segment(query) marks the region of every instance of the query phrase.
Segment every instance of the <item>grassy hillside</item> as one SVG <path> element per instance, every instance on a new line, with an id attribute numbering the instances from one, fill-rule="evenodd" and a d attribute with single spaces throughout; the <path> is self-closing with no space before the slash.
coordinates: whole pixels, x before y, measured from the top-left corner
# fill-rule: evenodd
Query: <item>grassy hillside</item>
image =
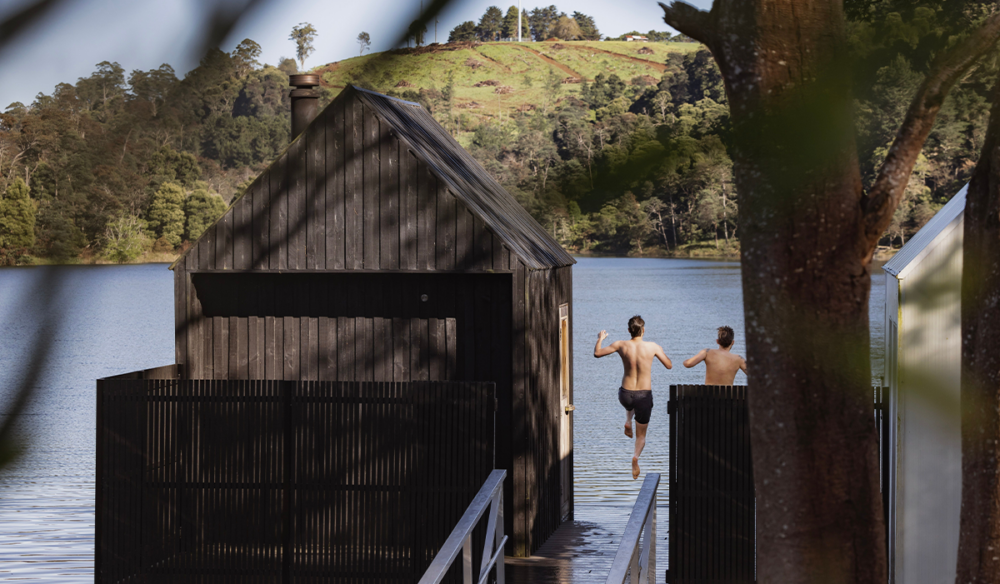
<path id="1" fill-rule="evenodd" d="M 564 79 L 563 96 L 579 94 L 579 79 L 591 80 L 602 71 L 607 77 L 614 73 L 627 82 L 637 77 L 648 76 L 659 82 L 665 68 L 665 61 L 670 53 L 689 53 L 701 46 L 693 43 L 641 43 L 614 41 L 553 42 L 504 42 L 476 44 L 450 44 L 394 51 L 389 54 L 370 54 L 315 68 L 314 72 L 321 74 L 324 85 L 337 93 L 361 74 L 366 63 L 377 58 L 381 60 L 376 77 L 367 79 L 383 91 L 414 89 L 442 89 L 447 82 L 449 75 L 453 76 L 456 107 L 485 116 L 494 117 L 504 110 L 531 104 L 538 105 L 544 103 L 546 98 L 543 82 L 551 70 Z M 494 85 L 474 86 L 483 82 L 494 82 L 511 88 L 510 93 L 498 94 Z M 644 49 L 653 54 L 639 53 Z"/>

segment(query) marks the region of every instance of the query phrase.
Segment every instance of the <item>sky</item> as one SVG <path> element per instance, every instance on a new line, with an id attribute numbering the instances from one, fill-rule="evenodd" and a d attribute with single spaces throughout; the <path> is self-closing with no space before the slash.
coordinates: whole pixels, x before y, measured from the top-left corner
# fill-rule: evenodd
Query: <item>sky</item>
<path id="1" fill-rule="evenodd" d="M 38 93 L 51 94 L 57 83 L 75 83 L 78 78 L 89 76 L 101 61 L 118 62 L 126 71 L 154 69 L 167 62 L 181 76 L 198 64 L 200 56 L 194 47 L 204 30 L 205 12 L 199 0 L 66 0 L 58 10 L 24 33 L 0 53 L 0 112 L 13 102 L 30 104 Z M 220 48 L 229 53 L 242 39 L 251 38 L 262 46 L 261 62 L 276 65 L 281 57 L 295 57 L 295 44 L 288 38 L 292 28 L 305 21 L 317 28 L 314 53 L 307 59 L 305 69 L 359 55 L 357 36 L 362 30 L 370 33 L 373 51 L 389 50 L 409 22 L 420 12 L 420 0 L 267 0 L 243 17 Z M 593 16 L 602 35 L 615 36 L 634 30 L 672 30 L 662 21 L 662 12 L 655 0 L 573 0 L 558 0 L 554 4 L 569 15 L 576 10 Z M 438 18 L 437 41 L 446 42 L 449 31 L 464 20 L 478 21 L 487 7 L 496 3 L 505 13 L 512 0 L 454 0 Z M 0 0 L 0 19 L 5 17 L 27 0 Z M 552 4 L 522 0 L 522 10 Z M 689 0 L 692 4 L 707 10 L 713 0 Z M 426 34 L 427 43 L 435 40 L 433 23 Z"/>

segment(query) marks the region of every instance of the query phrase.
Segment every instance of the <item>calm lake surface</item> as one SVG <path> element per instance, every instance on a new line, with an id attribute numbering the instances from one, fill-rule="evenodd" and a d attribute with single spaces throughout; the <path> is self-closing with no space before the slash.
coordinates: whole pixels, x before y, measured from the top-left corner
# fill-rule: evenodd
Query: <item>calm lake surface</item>
<path id="1" fill-rule="evenodd" d="M 93 581 L 95 468 L 95 380 L 100 377 L 173 363 L 173 279 L 165 265 L 142 266 L 30 268 L 0 269 L 0 417 L 4 417 L 15 385 L 26 374 L 24 366 L 45 307 L 39 305 L 37 287 L 47 273 L 56 277 L 54 306 L 65 315 L 53 337 L 52 355 L 39 380 L 34 401 L 19 421 L 18 430 L 30 447 L 25 455 L 0 476 L 0 580 L 13 579 L 88 583 Z M 684 369 L 680 362 L 703 348 L 713 346 L 716 327 L 726 324 L 736 329 L 736 352 L 746 354 L 739 263 L 657 259 L 582 258 L 574 269 L 575 434 L 574 439 L 576 505 L 630 505 L 642 481 L 631 481 L 630 466 L 632 444 L 621 432 L 625 414 L 616 400 L 622 367 L 616 355 L 594 360 L 592 352 L 598 331 L 607 329 L 611 340 L 627 338 L 626 321 L 634 314 L 642 314 L 647 324 L 646 339 L 660 343 L 675 364 L 674 370 L 654 369 L 653 385 L 655 405 L 642 462 L 643 472 L 666 472 L 668 427 L 665 420 L 669 384 L 702 382 L 704 368 Z M 884 278 L 880 269 L 874 270 L 872 292 L 873 371 L 881 375 Z M 666 507 L 666 485 L 661 483 L 661 505 Z M 736 383 L 746 383 L 741 372 Z"/>

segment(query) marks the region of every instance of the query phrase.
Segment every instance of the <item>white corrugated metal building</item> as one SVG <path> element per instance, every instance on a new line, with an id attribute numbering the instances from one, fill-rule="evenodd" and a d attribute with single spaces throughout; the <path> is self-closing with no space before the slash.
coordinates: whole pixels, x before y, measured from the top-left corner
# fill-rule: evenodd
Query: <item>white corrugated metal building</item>
<path id="1" fill-rule="evenodd" d="M 961 288 L 965 187 L 883 267 L 886 276 L 885 317 L 885 381 L 889 389 L 890 448 L 889 544 L 890 581 L 899 584 L 951 584 L 955 581 L 961 498 L 961 424 L 959 408 L 961 357 Z"/>

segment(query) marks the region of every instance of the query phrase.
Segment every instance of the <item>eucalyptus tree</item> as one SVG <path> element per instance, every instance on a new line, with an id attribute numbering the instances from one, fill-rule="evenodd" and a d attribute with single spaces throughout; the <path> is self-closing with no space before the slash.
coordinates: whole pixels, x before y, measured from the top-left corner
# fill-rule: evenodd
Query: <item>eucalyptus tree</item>
<path id="1" fill-rule="evenodd" d="M 238 45 L 230 55 L 236 67 L 237 73 L 240 78 L 244 78 L 252 71 L 259 68 L 260 64 L 257 59 L 260 57 L 262 50 L 259 44 L 251 39 L 246 38 Z"/>
<path id="2" fill-rule="evenodd" d="M 315 50 L 313 43 L 318 33 L 314 27 L 309 23 L 303 22 L 293 28 L 288 40 L 295 41 L 296 47 L 296 56 L 300 64 L 300 69 L 304 70 L 304 62 Z"/>

